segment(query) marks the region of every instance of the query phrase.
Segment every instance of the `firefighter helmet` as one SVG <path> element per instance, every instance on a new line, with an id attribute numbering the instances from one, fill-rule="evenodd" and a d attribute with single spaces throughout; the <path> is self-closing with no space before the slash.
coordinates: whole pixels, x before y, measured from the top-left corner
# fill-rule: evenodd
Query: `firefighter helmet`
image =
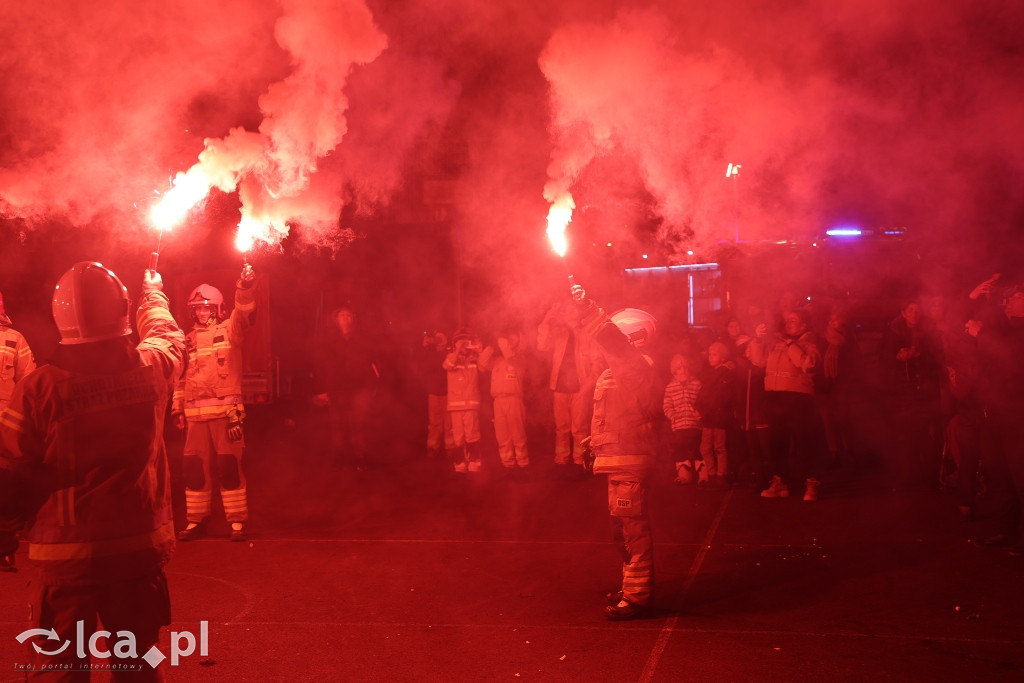
<path id="1" fill-rule="evenodd" d="M 52 302 L 52 312 L 61 336 L 60 344 L 67 345 L 86 343 L 126 336 L 132 333 L 129 315 L 130 302 L 126 288 L 116 275 L 100 263 L 83 261 L 76 264 L 61 277 L 56 286 Z"/>
<path id="2" fill-rule="evenodd" d="M 612 315 L 611 320 L 628 339 L 634 347 L 642 347 L 649 343 L 656 330 L 657 323 L 655 318 L 645 311 L 634 308 L 625 308 Z"/>
<path id="3" fill-rule="evenodd" d="M 224 299 L 222 293 L 216 287 L 203 283 L 192 290 L 187 300 L 187 304 L 190 315 L 195 319 L 195 308 L 199 306 L 212 306 L 216 308 L 215 316 L 218 320 L 222 320 L 226 317 L 224 314 Z"/>

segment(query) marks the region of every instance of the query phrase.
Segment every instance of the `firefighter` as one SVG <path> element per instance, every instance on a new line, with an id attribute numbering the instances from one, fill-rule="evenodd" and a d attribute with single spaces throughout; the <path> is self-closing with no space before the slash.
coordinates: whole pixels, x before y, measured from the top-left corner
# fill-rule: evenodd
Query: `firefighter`
<path id="1" fill-rule="evenodd" d="M 448 385 L 447 409 L 451 417 L 453 441 L 452 447 L 447 450 L 455 473 L 478 473 L 481 469 L 480 441 L 481 437 L 479 414 L 481 404 L 478 361 L 482 349 L 473 332 L 463 326 L 453 334 L 453 349 L 446 357 L 442 365 L 447 372 Z"/>
<path id="2" fill-rule="evenodd" d="M 552 359 L 549 387 L 552 392 L 554 427 L 554 459 L 560 478 L 572 479 L 585 475 L 583 468 L 583 442 L 588 436 L 595 382 L 604 366 L 589 339 L 580 332 L 578 312 L 573 306 L 564 306 L 559 302 L 551 307 L 537 328 L 537 350 L 551 354 Z"/>
<path id="3" fill-rule="evenodd" d="M 245 478 L 241 463 L 244 448 L 243 427 L 245 411 L 242 399 L 242 346 L 245 334 L 252 324 L 256 310 L 253 288 L 255 276 L 250 264 L 246 264 L 236 284 L 234 308 L 229 316 L 225 314 L 223 295 L 218 289 L 207 284 L 200 284 L 189 294 L 187 305 L 195 326 L 186 335 L 187 362 L 185 371 L 174 393 L 172 411 L 179 429 L 187 427 L 183 463 L 185 484 L 187 526 L 178 533 L 179 541 L 192 541 L 205 535 L 211 510 L 214 485 L 218 485 L 226 520 L 231 525 L 230 539 L 238 543 L 247 539 L 248 510 Z"/>
<path id="4" fill-rule="evenodd" d="M 68 679 L 88 678 L 89 658 L 79 659 L 73 647 L 55 653 L 61 642 L 74 640 L 79 627 L 94 635 L 99 620 L 108 634 L 132 633 L 137 653 L 145 653 L 158 642 L 161 627 L 170 623 L 170 602 L 164 570 L 175 544 L 168 465 L 163 433 L 167 405 L 184 358 L 184 336 L 170 313 L 159 273 L 147 270 L 136 318 L 141 343 L 132 345 L 128 292 L 115 274 L 96 262 L 79 262 L 60 278 L 51 303 L 61 343 L 54 358 L 16 386 L 8 407 L 0 416 L 0 555 L 12 556 L 19 544 L 18 531 L 28 542 L 28 556 L 37 570 L 31 584 L 31 619 L 36 635 L 25 642 L 32 666 L 67 672 Z M 162 679 L 159 670 L 146 666 L 128 675 L 138 681 Z"/>
<path id="5" fill-rule="evenodd" d="M 615 621 L 632 619 L 641 616 L 650 603 L 654 581 L 653 544 L 647 498 L 647 480 L 654 465 L 656 438 L 654 422 L 659 406 L 655 395 L 653 361 L 639 350 L 648 343 L 656 329 L 656 321 L 651 315 L 639 309 L 627 308 L 610 317 L 588 297 L 581 286 L 573 284 L 571 292 L 580 310 L 582 328 L 602 352 L 608 365 L 598 378 L 594 393 L 594 406 L 589 447 L 592 451 L 594 474 L 608 474 L 608 501 L 613 538 L 623 560 L 621 589 L 607 594 L 606 618 Z"/>
<path id="6" fill-rule="evenodd" d="M 493 418 L 499 458 L 507 475 L 514 476 L 524 475 L 529 465 L 529 458 L 526 428 L 526 409 L 523 394 L 527 362 L 524 349 L 521 344 L 521 335 L 518 330 L 507 330 L 497 341 L 497 354 L 490 345 L 478 357 L 478 368 L 491 373 L 490 389 L 493 400 Z"/>
<path id="7" fill-rule="evenodd" d="M 36 366 L 32 352 L 23 335 L 13 328 L 10 318 L 6 315 L 2 291 L 0 294 L 0 412 L 5 409 L 10 400 L 15 384 L 34 370 Z"/>

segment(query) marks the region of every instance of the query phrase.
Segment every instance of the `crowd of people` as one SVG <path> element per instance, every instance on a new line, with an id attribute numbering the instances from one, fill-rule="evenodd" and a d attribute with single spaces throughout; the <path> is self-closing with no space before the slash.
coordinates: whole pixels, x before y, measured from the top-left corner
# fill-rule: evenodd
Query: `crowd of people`
<path id="1" fill-rule="evenodd" d="M 829 495 L 829 482 L 848 473 L 874 468 L 899 485 L 942 489 L 954 494 L 963 518 L 998 518 L 1001 531 L 987 541 L 1021 552 L 1020 502 L 1024 497 L 1024 457 L 1019 425 L 1024 391 L 1024 291 L 993 276 L 959 298 L 923 297 L 903 300 L 883 330 L 864 336 L 843 309 L 812 310 L 801 297 L 783 294 L 774 309 L 751 309 L 740 314 L 723 310 L 720 327 L 660 340 L 656 348 L 649 347 L 659 410 L 650 418 L 657 437 L 658 465 L 670 470 L 679 486 L 743 487 L 767 499 L 798 497 L 809 503 Z M 490 376 L 500 463 L 513 478 L 528 478 L 530 470 L 523 429 L 533 405 L 552 406 L 553 442 L 542 450 L 560 480 L 584 477 L 586 443 L 592 430 L 595 388 L 608 360 L 581 325 L 579 310 L 567 300 L 549 307 L 536 328 L 536 347 L 527 349 L 527 335 L 509 329 L 499 332 L 497 352 L 465 327 L 457 331 L 454 344 L 441 332 L 425 335 L 419 370 L 428 399 L 428 453 L 435 458 L 447 451 L 453 472 L 479 472 L 480 406 L 478 375 Z M 524 386 L 525 354 L 534 354 L 544 375 Z M 537 389 L 549 392 L 549 401 L 531 400 Z"/>
<path id="2" fill-rule="evenodd" d="M 484 342 L 468 327 L 425 334 L 417 370 L 425 405 L 426 456 L 459 477 L 473 478 L 488 467 L 481 416 L 484 389 L 497 453 L 492 464 L 510 481 L 528 481 L 547 457 L 560 481 L 607 474 L 609 515 L 622 562 L 622 588 L 609 592 L 605 615 L 612 621 L 641 616 L 651 600 L 654 572 L 648 489 L 651 476 L 663 465 L 679 486 L 746 487 L 767 500 L 797 496 L 810 503 L 827 496 L 830 472 L 867 461 L 865 434 L 882 434 L 885 464 L 904 484 L 941 486 L 953 492 L 964 519 L 988 515 L 998 532 L 984 541 L 1023 556 L 1024 455 L 1024 288 L 993 275 L 958 300 L 905 300 L 872 350 L 865 349 L 842 309 L 821 319 L 786 295 L 774 311 L 723 312 L 721 328 L 652 343 L 659 323 L 644 310 L 629 308 L 608 315 L 577 285 L 546 311 L 536 328 L 535 349 L 516 325 L 505 325 Z M 214 492 L 218 490 L 233 542 L 248 539 L 240 349 L 256 310 L 253 270 L 247 264 L 238 280 L 230 313 L 219 290 L 201 283 L 186 301 L 192 329 L 185 334 L 172 318 L 159 274 L 147 270 L 136 320 L 141 342 L 132 346 L 128 293 L 117 277 L 98 263 L 82 262 L 65 273 L 54 295 L 53 314 L 61 335 L 60 352 L 38 369 L 30 349 L 0 306 L 0 551 L 3 569 L 10 570 L 21 538 L 44 569 L 36 595 L 39 628 L 65 630 L 76 620 L 123 622 L 154 640 L 170 605 L 162 570 L 175 540 L 190 541 L 205 535 Z M 329 408 L 328 449 L 335 464 L 359 469 L 374 459 L 366 434 L 381 373 L 371 347 L 354 331 L 355 314 L 344 305 L 314 343 L 311 404 Z M 163 424 L 166 413 L 185 433 L 184 457 L 186 525 L 175 534 Z M 528 426 L 536 387 L 550 393 L 549 445 L 530 444 Z M 111 424 L 130 425 L 132 437 L 110 442 Z M 531 357 L 544 369 L 544 382 L 530 385 Z M 79 477 L 62 464 L 71 456 L 87 475 Z M 126 601 L 153 606 L 141 618 Z M 92 513 L 76 519 L 86 500 Z"/>

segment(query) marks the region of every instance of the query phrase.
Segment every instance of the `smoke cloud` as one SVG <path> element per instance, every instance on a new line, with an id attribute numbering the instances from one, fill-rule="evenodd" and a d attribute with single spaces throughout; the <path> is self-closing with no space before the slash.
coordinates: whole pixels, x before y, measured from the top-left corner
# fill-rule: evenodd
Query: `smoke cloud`
<path id="1" fill-rule="evenodd" d="M 1022 190 L 992 171 L 1012 167 L 1019 178 L 1023 138 L 1012 133 L 1024 101 L 1014 84 L 1023 64 L 1011 36 L 1022 27 L 1022 9 L 999 2 L 957 7 L 908 2 L 730 3 L 714 13 L 693 3 L 658 8 L 622 9 L 609 19 L 572 21 L 554 31 L 538 61 L 551 87 L 554 144 L 544 196 L 551 201 L 577 184 L 591 195 L 581 201 L 597 203 L 634 166 L 648 197 L 649 221 L 677 260 L 686 260 L 685 250 L 705 250 L 716 241 L 734 239 L 738 230 L 742 240 L 807 238 L 846 220 L 862 227 L 899 226 L 956 240 L 965 225 L 1008 223 L 1018 218 Z M 609 238 L 625 221 L 618 214 L 604 229 Z M 729 163 L 742 164 L 738 177 L 726 178 Z M 597 170 L 594 157 L 605 159 Z"/>
<path id="2" fill-rule="evenodd" d="M 338 227 L 343 205 L 355 202 L 363 211 L 385 204 L 400 182 L 402 169 L 422 127 L 445 116 L 457 91 L 436 63 L 404 57 L 400 48 L 375 65 L 389 43 L 362 0 L 331 2 L 309 0 L 197 2 L 156 5 L 114 1 L 94 7 L 72 0 L 35 4 L 4 3 L 2 68 L 7 76 L 0 91 L 0 214 L 30 227 L 62 222 L 75 226 L 112 223 L 125 232 L 148 232 L 147 210 L 173 185 L 191 186 L 189 203 L 203 199 L 211 188 L 238 193 L 242 214 L 263 227 L 258 237 L 273 243 L 287 235 L 290 226 L 302 226 L 302 239 L 316 244 L 344 241 L 350 233 Z M 362 117 L 363 129 L 348 137 L 349 77 L 372 66 L 372 76 L 358 80 L 363 108 L 389 108 L 384 116 Z"/>
<path id="3" fill-rule="evenodd" d="M 530 282 L 544 238 L 548 202 L 571 193 L 578 207 L 570 235 L 579 245 L 624 239 L 660 243 L 675 260 L 720 241 L 806 237 L 837 223 L 901 227 L 954 244 L 965 236 L 997 242 L 1021 215 L 1024 98 L 1019 87 L 1024 7 L 996 0 L 940 5 L 922 0 L 671 2 L 561 2 L 483 3 L 458 0 L 383 2 L 376 0 L 234 0 L 164 4 L 53 0 L 37 3 L 3 2 L 0 98 L 0 215 L 24 226 L 109 223 L 126 233 L 150 234 L 145 212 L 175 175 L 196 165 L 208 172 L 213 186 L 236 194 L 244 212 L 275 229 L 266 239 L 279 239 L 289 228 L 305 242 L 335 244 L 349 239 L 344 213 L 378 217 L 399 192 L 415 197 L 422 178 L 447 178 L 458 241 L 466 261 Z M 729 163 L 742 164 L 739 177 L 725 178 Z"/>

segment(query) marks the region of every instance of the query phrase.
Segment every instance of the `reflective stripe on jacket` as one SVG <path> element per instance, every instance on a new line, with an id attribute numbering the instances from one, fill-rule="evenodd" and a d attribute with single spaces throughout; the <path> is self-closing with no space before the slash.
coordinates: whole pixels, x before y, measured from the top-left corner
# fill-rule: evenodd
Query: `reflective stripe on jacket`
<path id="1" fill-rule="evenodd" d="M 250 328 L 255 307 L 255 300 L 252 290 L 239 287 L 236 291 L 234 308 L 226 320 L 211 323 L 205 327 L 195 326 L 186 336 L 187 363 L 185 371 L 174 393 L 172 408 L 174 414 L 183 413 L 187 419 L 204 420 L 225 417 L 235 404 L 240 402 L 243 369 L 242 346 L 246 332 Z"/>
<path id="2" fill-rule="evenodd" d="M 142 340 L 137 347 L 110 345 L 107 371 L 91 373 L 46 364 L 17 386 L 10 405 L 0 418 L 0 531 L 26 525 L 30 557 L 35 560 L 45 584 L 85 584 L 145 576 L 165 565 L 174 545 L 169 473 L 163 436 L 164 420 L 171 389 L 180 371 L 184 350 L 183 335 L 168 310 L 166 296 L 161 292 L 144 292 L 136 320 Z"/>
<path id="3" fill-rule="evenodd" d="M 443 365 L 447 372 L 448 382 L 447 407 L 448 411 L 479 410 L 481 403 L 479 381 L 479 372 L 476 355 L 459 356 L 456 352 L 451 352 L 446 358 Z"/>
<path id="4" fill-rule="evenodd" d="M 0 324 L 0 400 L 10 400 L 15 384 L 34 370 L 36 366 L 32 352 L 25 338 L 17 330 Z"/>

